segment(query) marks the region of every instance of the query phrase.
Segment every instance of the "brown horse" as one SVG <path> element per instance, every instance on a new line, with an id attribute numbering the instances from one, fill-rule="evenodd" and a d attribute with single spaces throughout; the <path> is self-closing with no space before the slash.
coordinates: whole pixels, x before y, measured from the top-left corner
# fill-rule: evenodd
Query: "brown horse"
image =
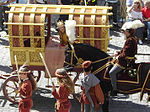
<path id="1" fill-rule="evenodd" d="M 112 58 L 111 56 L 104 52 L 99 49 L 98 49 L 87 44 L 81 44 L 83 43 L 75 44 L 75 43 L 72 45 L 68 45 L 68 48 L 66 48 L 65 55 L 66 56 L 65 59 L 64 67 L 72 67 L 76 68 L 81 65 L 83 61 L 90 60 L 92 61 L 93 67 L 92 73 L 96 75 L 100 80 L 100 84 L 103 90 L 105 97 L 105 102 L 103 106 L 103 110 L 104 112 L 108 112 L 109 102 L 108 96 L 109 90 L 110 92 L 112 88 L 109 75 L 108 72 L 112 65 L 109 63 Z M 141 100 L 144 93 L 148 93 L 148 101 L 150 101 L 150 63 L 137 63 L 139 64 L 135 64 L 134 68 L 126 70 L 124 70 L 118 74 L 118 89 L 120 93 L 129 94 L 138 93 L 136 92 L 141 92 Z M 77 70 L 78 72 L 80 71 L 78 70 Z"/>

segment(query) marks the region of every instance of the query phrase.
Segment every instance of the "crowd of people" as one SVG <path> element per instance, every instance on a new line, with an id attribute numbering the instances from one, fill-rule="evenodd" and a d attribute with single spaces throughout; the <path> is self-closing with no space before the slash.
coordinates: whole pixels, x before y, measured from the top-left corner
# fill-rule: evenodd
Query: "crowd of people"
<path id="1" fill-rule="evenodd" d="M 139 39 L 138 43 L 142 45 L 143 43 L 143 39 L 144 41 L 147 35 L 147 43 L 150 43 L 150 24 L 149 20 L 150 16 L 150 0 L 128 0 L 126 1 L 127 11 L 127 21 L 130 21 L 139 20 L 145 24 L 145 26 L 141 28 L 136 29 L 136 33 L 135 34 L 138 39 Z M 144 32 L 148 33 L 145 36 L 144 34 L 143 36 Z"/>

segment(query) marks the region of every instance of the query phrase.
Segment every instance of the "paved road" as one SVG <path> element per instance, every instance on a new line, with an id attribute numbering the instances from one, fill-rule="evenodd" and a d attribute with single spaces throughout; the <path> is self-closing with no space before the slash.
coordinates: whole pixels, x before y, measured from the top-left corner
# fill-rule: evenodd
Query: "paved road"
<path id="1" fill-rule="evenodd" d="M 150 103 L 147 103 L 146 100 L 147 95 L 144 95 L 144 98 L 141 103 L 139 100 L 139 93 L 136 94 L 126 96 L 120 94 L 118 98 L 110 98 L 110 112 L 150 112 Z M 47 85 L 47 81 L 44 77 L 44 74 L 42 74 L 42 77 L 38 83 L 38 91 L 35 92 L 33 96 L 34 104 L 33 108 L 32 108 L 31 112 L 54 112 L 54 106 L 55 100 L 50 93 L 51 93 L 50 89 L 45 87 L 46 83 Z M 10 60 L 9 48 L 4 48 L 9 45 L 9 42 L 7 38 L 0 37 L 0 74 L 10 73 L 11 72 L 11 68 L 9 66 L 11 65 Z M 121 33 L 117 31 L 113 31 L 112 33 L 111 31 L 111 36 L 112 40 L 110 40 L 109 44 L 110 54 L 114 53 L 116 50 L 120 50 L 122 47 L 124 43 L 124 39 L 121 37 L 122 35 Z M 4 81 L 5 80 L 0 79 L 0 112 L 17 112 L 18 110 L 18 109 L 17 105 L 12 104 L 4 98 L 2 91 L 2 85 Z M 150 44 L 146 44 L 142 45 L 138 45 L 138 53 L 145 54 L 150 54 Z M 76 101 L 72 99 L 72 95 L 70 98 L 72 103 L 72 107 L 71 112 L 80 112 L 80 106 Z M 150 62 L 150 55 L 137 55 L 137 62 Z M 2 36 L 4 35 L 4 31 L 3 34 L 1 31 Z M 76 89 L 77 91 L 80 89 Z"/>

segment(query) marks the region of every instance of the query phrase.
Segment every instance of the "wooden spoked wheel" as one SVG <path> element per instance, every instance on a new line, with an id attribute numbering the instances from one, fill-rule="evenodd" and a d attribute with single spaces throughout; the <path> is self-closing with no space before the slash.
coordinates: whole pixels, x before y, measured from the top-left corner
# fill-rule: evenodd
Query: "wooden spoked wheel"
<path id="1" fill-rule="evenodd" d="M 4 82 L 3 87 L 3 92 L 6 99 L 13 103 L 14 103 L 14 104 L 19 102 L 19 94 L 18 90 L 19 86 L 18 81 L 18 77 L 16 76 L 12 76 L 10 77 Z"/>
<path id="2" fill-rule="evenodd" d="M 5 98 L 14 104 L 18 103 L 19 101 L 19 95 L 18 88 L 19 90 L 18 77 L 17 75 L 14 71 L 11 75 L 13 76 L 10 77 L 4 82 L 3 87 L 3 93 L 5 97 Z M 38 73 L 34 72 L 34 74 L 33 72 L 35 80 L 38 82 L 41 76 L 41 71 L 38 71 Z"/>

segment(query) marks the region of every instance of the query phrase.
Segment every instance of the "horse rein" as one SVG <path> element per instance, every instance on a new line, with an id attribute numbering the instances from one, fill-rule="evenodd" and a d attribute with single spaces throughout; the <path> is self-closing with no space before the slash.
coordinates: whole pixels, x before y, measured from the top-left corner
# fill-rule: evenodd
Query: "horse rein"
<path id="1" fill-rule="evenodd" d="M 72 66 L 81 66 L 81 65 L 84 61 L 82 58 L 78 58 L 75 52 L 74 47 L 71 43 L 70 45 L 72 50 L 68 50 L 67 52 L 71 52 L 71 59 L 70 63 L 65 61 L 63 62 L 65 63 Z M 96 74 L 104 69 L 109 66 L 109 63 L 104 64 L 102 67 L 101 67 L 94 71 L 93 70 L 93 74 Z M 103 61 L 107 59 L 113 58 L 115 56 L 108 56 L 108 57 L 94 61 L 91 63 L 93 64 Z M 73 56 L 76 58 L 77 62 L 76 64 L 73 64 Z"/>

